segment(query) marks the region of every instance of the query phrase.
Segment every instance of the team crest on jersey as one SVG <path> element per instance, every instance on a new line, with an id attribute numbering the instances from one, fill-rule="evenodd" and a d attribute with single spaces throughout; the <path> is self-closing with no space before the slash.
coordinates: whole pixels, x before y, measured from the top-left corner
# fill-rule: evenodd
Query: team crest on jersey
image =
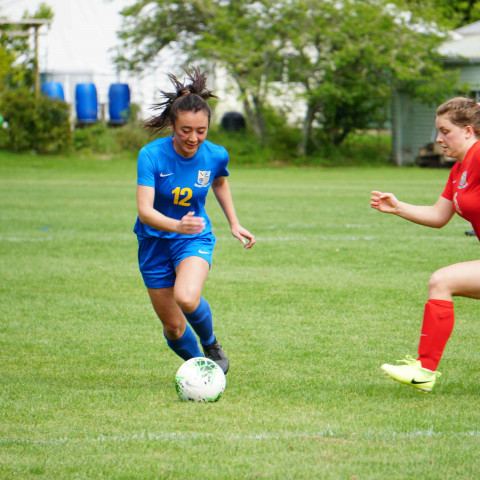
<path id="1" fill-rule="evenodd" d="M 464 171 L 461 178 L 458 188 L 460 189 L 464 188 L 468 185 L 467 180 L 467 171 Z"/>
<path id="2" fill-rule="evenodd" d="M 197 182 L 195 185 L 197 187 L 206 187 L 209 185 L 210 179 L 210 171 L 200 171 L 199 169 L 198 173 Z"/>

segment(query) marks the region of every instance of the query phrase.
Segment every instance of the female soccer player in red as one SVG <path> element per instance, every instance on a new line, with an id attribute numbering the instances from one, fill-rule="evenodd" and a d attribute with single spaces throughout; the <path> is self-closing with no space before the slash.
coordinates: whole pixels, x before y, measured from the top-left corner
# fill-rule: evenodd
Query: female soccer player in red
<path id="1" fill-rule="evenodd" d="M 435 228 L 441 228 L 451 219 L 455 212 L 471 223 L 478 239 L 480 235 L 480 107 L 475 101 L 464 98 L 454 98 L 439 106 L 436 111 L 436 126 L 438 133 L 436 140 L 442 147 L 445 155 L 458 160 L 452 168 L 444 191 L 433 206 L 415 206 L 400 201 L 392 194 L 373 190 L 371 200 L 371 207 L 385 213 L 391 213 L 415 223 Z M 458 296 L 480 299 L 480 260 L 454 264 L 436 271 L 430 278 L 428 290 L 428 300 L 425 306 L 417 359 L 408 356 L 402 361 L 403 365 L 384 364 L 380 368 L 393 379 L 426 392 L 431 391 L 439 374 L 437 368 L 454 325 L 453 297 Z"/>
<path id="2" fill-rule="evenodd" d="M 229 362 L 214 333 L 211 308 L 201 293 L 212 262 L 215 239 L 210 221 L 205 210 L 205 204 L 208 191 L 212 189 L 229 222 L 231 233 L 249 250 L 255 243 L 255 236 L 240 225 L 235 211 L 228 181 L 228 154 L 225 149 L 206 140 L 211 113 L 207 100 L 215 96 L 206 87 L 206 75 L 195 68 L 193 75 L 187 72 L 190 82 L 184 85 L 173 74 L 169 76 L 175 88 L 174 92 L 162 92 L 165 101 L 155 106 L 161 113 L 146 122 L 145 126 L 156 133 L 169 128 L 173 135 L 155 140 L 141 149 L 138 159 L 137 192 L 138 216 L 134 230 L 138 238 L 139 248 L 138 252 L 139 266 L 154 309 L 161 321 L 168 346 L 179 356 L 185 360 L 202 355 L 195 334 L 199 337 L 204 355 L 218 363 L 225 373 L 229 370 Z"/>

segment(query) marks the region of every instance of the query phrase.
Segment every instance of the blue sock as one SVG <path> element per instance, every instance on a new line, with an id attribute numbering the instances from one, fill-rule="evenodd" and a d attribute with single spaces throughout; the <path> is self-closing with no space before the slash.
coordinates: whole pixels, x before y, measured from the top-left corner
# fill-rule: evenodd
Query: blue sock
<path id="1" fill-rule="evenodd" d="M 199 337 L 201 345 L 209 345 L 214 342 L 215 338 L 213 331 L 213 320 L 210 307 L 207 301 L 202 296 L 199 305 L 196 310 L 190 313 L 183 312 L 188 321 Z"/>
<path id="2" fill-rule="evenodd" d="M 170 348 L 179 356 L 183 359 L 187 360 L 194 357 L 204 357 L 200 350 L 195 336 L 189 325 L 186 325 L 186 329 L 182 337 L 176 340 L 171 340 L 166 337 L 167 343 Z"/>

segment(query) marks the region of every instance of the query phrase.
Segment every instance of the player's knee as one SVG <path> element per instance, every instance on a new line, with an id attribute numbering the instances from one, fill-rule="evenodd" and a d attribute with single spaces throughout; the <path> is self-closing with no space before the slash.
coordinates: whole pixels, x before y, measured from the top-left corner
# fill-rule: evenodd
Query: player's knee
<path id="1" fill-rule="evenodd" d="M 183 291 L 175 292 L 175 300 L 183 312 L 190 313 L 194 311 L 198 306 L 201 297 L 193 292 L 190 292 L 186 290 L 181 290 Z"/>
<path id="2" fill-rule="evenodd" d="M 171 340 L 177 340 L 181 338 L 185 330 L 185 326 L 170 324 L 165 324 L 164 322 L 163 327 L 164 333 L 167 338 Z"/>
<path id="3" fill-rule="evenodd" d="M 443 292 L 444 290 L 448 289 L 447 280 L 448 282 L 448 276 L 444 275 L 442 270 L 437 270 L 439 271 L 434 272 L 430 278 L 428 287 L 430 296 L 434 295 L 437 293 Z"/>

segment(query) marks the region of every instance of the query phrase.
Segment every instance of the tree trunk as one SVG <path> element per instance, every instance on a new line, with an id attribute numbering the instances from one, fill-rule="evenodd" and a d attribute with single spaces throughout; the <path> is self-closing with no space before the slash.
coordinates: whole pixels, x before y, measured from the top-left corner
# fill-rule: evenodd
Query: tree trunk
<path id="1" fill-rule="evenodd" d="M 266 143 L 267 137 L 267 130 L 265 120 L 261 108 L 257 99 L 253 95 L 249 96 L 247 92 L 243 92 L 243 102 L 246 114 L 252 128 L 252 130 L 258 141 L 263 145 Z M 253 98 L 253 102 L 251 101 L 249 97 Z"/>
<path id="2" fill-rule="evenodd" d="M 251 94 L 248 88 L 243 86 L 241 79 L 234 77 L 241 94 L 241 96 L 247 118 L 247 120 L 250 124 L 253 132 L 258 141 L 263 145 L 267 142 L 267 131 L 265 119 L 263 113 L 263 103 L 258 95 Z"/>
<path id="3" fill-rule="evenodd" d="M 300 142 L 298 143 L 297 150 L 297 156 L 301 157 L 306 155 L 308 142 L 311 137 L 312 130 L 312 126 L 314 118 L 316 111 L 315 107 L 309 104 L 308 104 L 306 113 L 303 122 Z"/>

